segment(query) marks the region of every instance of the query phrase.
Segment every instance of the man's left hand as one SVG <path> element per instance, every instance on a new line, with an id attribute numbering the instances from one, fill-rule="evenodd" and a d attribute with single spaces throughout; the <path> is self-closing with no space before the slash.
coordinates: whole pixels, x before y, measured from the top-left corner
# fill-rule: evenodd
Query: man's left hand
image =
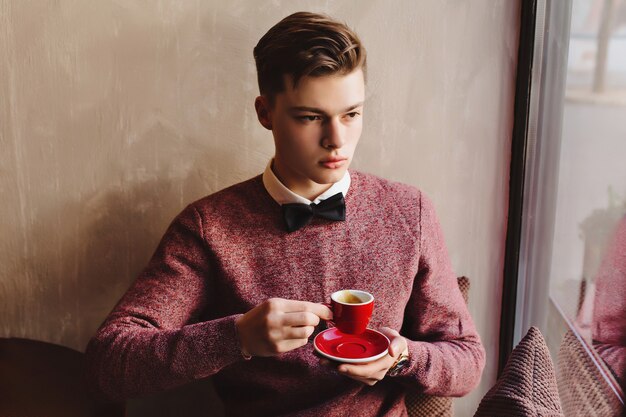
<path id="1" fill-rule="evenodd" d="M 385 377 L 388 371 L 396 362 L 402 353 L 408 354 L 408 346 L 405 338 L 396 331 L 386 327 L 384 327 L 379 331 L 389 338 L 390 341 L 389 354 L 375 361 L 361 364 L 342 364 L 338 365 L 337 370 L 339 373 L 368 385 L 372 386 Z M 333 363 L 329 360 L 321 359 L 322 363 L 328 364 Z"/>

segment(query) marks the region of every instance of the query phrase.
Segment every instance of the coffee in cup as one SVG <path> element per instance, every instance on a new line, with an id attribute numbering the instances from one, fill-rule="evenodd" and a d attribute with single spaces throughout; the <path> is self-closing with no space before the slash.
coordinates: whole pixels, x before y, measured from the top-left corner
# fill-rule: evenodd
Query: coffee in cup
<path id="1" fill-rule="evenodd" d="M 333 313 L 333 321 L 336 327 L 342 332 L 348 334 L 360 334 L 364 332 L 370 320 L 373 311 L 374 303 L 374 299 L 373 295 L 367 292 L 358 290 L 341 290 L 331 294 L 331 306 Z"/>

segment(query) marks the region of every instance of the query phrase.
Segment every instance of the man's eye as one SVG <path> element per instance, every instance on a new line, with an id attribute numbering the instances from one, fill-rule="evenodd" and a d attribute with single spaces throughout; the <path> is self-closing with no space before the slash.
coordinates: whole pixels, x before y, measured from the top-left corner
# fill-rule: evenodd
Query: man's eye
<path id="1" fill-rule="evenodd" d="M 359 114 L 359 112 L 349 112 L 351 113 L 347 113 L 346 116 L 352 119 L 353 118 L 357 117 Z"/>
<path id="2" fill-rule="evenodd" d="M 306 115 L 304 116 L 299 116 L 298 119 L 302 121 L 309 122 L 311 122 L 321 120 L 321 117 L 316 115 Z"/>

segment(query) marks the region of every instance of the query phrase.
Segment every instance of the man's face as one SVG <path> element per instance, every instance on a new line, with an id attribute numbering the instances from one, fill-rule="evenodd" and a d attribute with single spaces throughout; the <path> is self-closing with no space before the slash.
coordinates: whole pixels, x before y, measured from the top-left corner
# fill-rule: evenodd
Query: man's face
<path id="1" fill-rule="evenodd" d="M 285 91 L 276 95 L 274 105 L 268 107 L 267 120 L 273 133 L 276 149 L 273 168 L 279 179 L 294 192 L 311 199 L 316 197 L 342 178 L 350 164 L 362 131 L 362 118 L 365 86 L 362 69 L 358 69 L 347 75 L 335 75 L 316 77 L 303 77 L 294 90 L 291 76 L 286 77 L 285 83 L 286 87 Z"/>

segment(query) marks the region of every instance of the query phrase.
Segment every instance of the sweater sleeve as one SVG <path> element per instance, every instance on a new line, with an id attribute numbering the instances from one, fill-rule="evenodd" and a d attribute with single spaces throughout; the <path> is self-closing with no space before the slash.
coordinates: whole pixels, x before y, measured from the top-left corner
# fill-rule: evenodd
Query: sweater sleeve
<path id="1" fill-rule="evenodd" d="M 415 278 L 411 296 L 407 306 L 401 334 L 408 339 L 410 361 L 408 367 L 402 370 L 398 377 L 408 383 L 418 383 L 426 394 L 444 396 L 461 396 L 467 394 L 478 384 L 485 362 L 485 353 L 481 341 L 458 286 L 448 255 L 441 228 L 432 203 L 420 192 L 420 218 L 419 237 L 420 257 L 418 273 Z"/>
<path id="2" fill-rule="evenodd" d="M 197 323 L 200 313 L 206 308 L 210 268 L 208 252 L 202 234 L 202 226 L 199 214 L 193 206 L 188 206 L 170 225 L 148 265 L 128 290 L 91 340 L 86 349 L 87 377 L 95 390 L 106 397 L 117 400 L 151 393 L 170 388 L 214 374 L 230 364 L 242 359 L 235 325 L 236 315 Z"/>

